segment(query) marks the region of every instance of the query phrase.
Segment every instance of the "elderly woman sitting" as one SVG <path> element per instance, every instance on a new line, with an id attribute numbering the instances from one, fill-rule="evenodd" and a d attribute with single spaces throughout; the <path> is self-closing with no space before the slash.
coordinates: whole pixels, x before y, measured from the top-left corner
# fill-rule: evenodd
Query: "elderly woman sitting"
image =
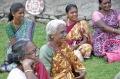
<path id="1" fill-rule="evenodd" d="M 40 61 L 39 63 L 39 56 L 38 49 L 30 40 L 24 39 L 20 39 L 22 40 L 18 40 L 14 45 L 13 43 L 12 50 L 11 54 L 8 55 L 9 61 L 9 63 L 16 63 L 17 65 L 17 67 L 12 70 L 9 74 L 7 79 L 48 79 L 48 75 L 46 70 L 44 66 Z"/>
<path id="2" fill-rule="evenodd" d="M 60 20 L 52 20 L 47 24 L 46 29 L 46 31 L 48 43 L 42 46 L 40 50 L 40 56 L 39 54 L 40 59 L 44 64 L 48 72 L 50 77 L 53 79 L 72 79 L 76 78 L 77 79 L 84 79 L 86 74 L 86 72 L 85 68 L 82 63 L 73 52 L 70 46 L 65 42 L 66 38 L 66 23 L 64 21 Z M 74 69 L 74 73 L 73 74 L 72 69 Z M 77 76 L 75 75 L 78 74 Z"/>

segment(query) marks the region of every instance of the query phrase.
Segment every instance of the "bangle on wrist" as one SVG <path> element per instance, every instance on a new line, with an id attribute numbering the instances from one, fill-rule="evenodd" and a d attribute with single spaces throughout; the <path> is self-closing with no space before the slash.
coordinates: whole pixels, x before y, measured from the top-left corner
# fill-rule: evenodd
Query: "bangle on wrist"
<path id="1" fill-rule="evenodd" d="M 26 70 L 23 72 L 27 73 L 28 72 L 32 72 L 34 70 Z"/>

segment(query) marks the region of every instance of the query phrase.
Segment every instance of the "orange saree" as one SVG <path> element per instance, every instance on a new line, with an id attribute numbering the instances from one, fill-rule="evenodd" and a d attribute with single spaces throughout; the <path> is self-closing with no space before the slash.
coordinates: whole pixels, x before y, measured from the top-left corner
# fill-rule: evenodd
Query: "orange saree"
<path id="1" fill-rule="evenodd" d="M 69 45 L 73 45 L 77 44 L 81 42 L 84 36 L 86 37 L 88 41 L 86 41 L 88 42 L 81 45 L 77 48 L 80 52 L 84 58 L 90 58 L 91 53 L 92 49 L 92 46 L 90 45 L 91 43 L 91 39 L 90 30 L 86 21 L 82 20 L 80 21 L 78 21 L 74 23 L 69 26 L 65 26 L 67 27 L 67 33 L 66 40 Z"/>
<path id="2" fill-rule="evenodd" d="M 70 64 L 66 59 L 67 57 L 73 66 L 75 70 L 84 70 L 85 68 L 82 63 L 78 58 L 73 52 L 70 46 L 65 42 L 63 44 L 59 46 L 59 50 L 55 50 L 54 57 L 53 55 L 52 62 L 51 70 L 50 74 L 53 79 L 74 79 L 74 74 L 73 76 L 72 69 Z M 64 54 L 64 56 L 62 55 L 63 54 Z M 61 53 L 62 52 L 62 54 Z"/>

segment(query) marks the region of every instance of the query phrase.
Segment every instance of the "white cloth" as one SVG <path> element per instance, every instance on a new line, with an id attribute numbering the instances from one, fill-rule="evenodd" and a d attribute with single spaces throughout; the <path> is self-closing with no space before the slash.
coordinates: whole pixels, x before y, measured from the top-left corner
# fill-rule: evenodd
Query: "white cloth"
<path id="1" fill-rule="evenodd" d="M 25 73 L 18 68 L 13 68 L 15 69 L 12 69 L 7 78 L 8 79 L 27 79 Z"/>
<path id="2" fill-rule="evenodd" d="M 74 53 L 83 63 L 84 59 L 80 51 L 78 50 L 74 50 Z"/>

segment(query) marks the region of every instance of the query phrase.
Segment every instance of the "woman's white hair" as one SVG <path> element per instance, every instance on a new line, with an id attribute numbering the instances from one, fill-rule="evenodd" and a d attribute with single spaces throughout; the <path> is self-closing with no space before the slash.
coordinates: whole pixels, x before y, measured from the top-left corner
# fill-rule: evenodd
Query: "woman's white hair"
<path id="1" fill-rule="evenodd" d="M 53 34 L 55 34 L 57 32 L 57 28 L 61 25 L 67 26 L 66 25 L 65 21 L 56 19 L 55 20 L 51 20 L 51 21 L 47 23 L 46 28 L 46 30 L 47 40 L 50 41 L 52 40 L 50 35 Z"/>

